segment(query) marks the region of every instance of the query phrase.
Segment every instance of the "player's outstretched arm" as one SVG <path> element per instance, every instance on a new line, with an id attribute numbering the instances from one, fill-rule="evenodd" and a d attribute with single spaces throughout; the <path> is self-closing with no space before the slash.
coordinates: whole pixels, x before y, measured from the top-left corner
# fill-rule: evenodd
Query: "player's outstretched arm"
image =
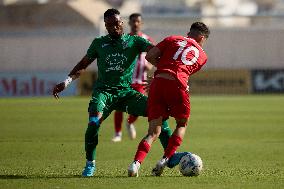
<path id="1" fill-rule="evenodd" d="M 53 96 L 57 99 L 59 99 L 59 93 L 63 91 L 72 81 L 80 77 L 80 75 L 94 60 L 95 59 L 91 59 L 86 56 L 84 56 L 80 62 L 74 67 L 68 75 L 67 79 L 64 81 L 56 85 L 53 90 Z"/>

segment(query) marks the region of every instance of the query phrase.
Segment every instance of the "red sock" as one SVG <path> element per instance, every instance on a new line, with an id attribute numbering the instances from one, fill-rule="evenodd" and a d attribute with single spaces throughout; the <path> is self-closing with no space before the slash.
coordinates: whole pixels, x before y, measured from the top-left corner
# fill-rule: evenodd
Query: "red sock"
<path id="1" fill-rule="evenodd" d="M 115 132 L 117 133 L 121 132 L 122 127 L 123 113 L 124 112 L 115 111 L 114 116 L 114 120 Z"/>
<path id="2" fill-rule="evenodd" d="M 141 163 L 143 162 L 145 158 L 151 147 L 148 143 L 147 141 L 143 140 L 139 143 L 138 147 L 137 152 L 136 152 L 134 160 L 137 161 L 139 161 Z"/>
<path id="3" fill-rule="evenodd" d="M 182 142 L 182 138 L 176 135 L 172 135 L 169 139 L 167 148 L 165 150 L 164 156 L 168 158 L 169 158 L 174 154 L 177 149 L 181 144 Z"/>
<path id="4" fill-rule="evenodd" d="M 129 124 L 131 124 L 135 122 L 138 118 L 138 116 L 129 115 L 128 120 L 127 120 Z"/>

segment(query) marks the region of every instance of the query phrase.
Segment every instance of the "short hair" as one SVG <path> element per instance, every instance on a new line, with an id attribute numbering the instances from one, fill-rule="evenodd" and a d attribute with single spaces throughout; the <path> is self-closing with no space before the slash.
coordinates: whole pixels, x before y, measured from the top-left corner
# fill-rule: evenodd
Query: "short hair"
<path id="1" fill-rule="evenodd" d="M 195 36 L 201 35 L 207 38 L 209 37 L 210 31 L 209 29 L 204 23 L 200 22 L 196 22 L 192 24 L 190 28 L 190 30 L 188 34 L 188 35 Z"/>
<path id="2" fill-rule="evenodd" d="M 117 9 L 111 8 L 112 9 L 108 9 L 106 12 L 105 10 L 104 17 L 105 18 L 116 15 L 120 15 L 120 13 Z"/>
<path id="3" fill-rule="evenodd" d="M 131 20 L 133 18 L 137 17 L 141 17 L 143 16 L 139 13 L 134 13 L 129 16 L 129 20 Z"/>

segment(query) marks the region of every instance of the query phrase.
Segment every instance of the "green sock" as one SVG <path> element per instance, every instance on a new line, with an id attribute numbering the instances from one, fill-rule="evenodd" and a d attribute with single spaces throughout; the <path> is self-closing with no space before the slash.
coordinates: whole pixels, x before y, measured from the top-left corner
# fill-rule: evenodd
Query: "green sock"
<path id="1" fill-rule="evenodd" d="M 161 133 L 159 137 L 161 143 L 163 147 L 163 149 L 166 149 L 168 144 L 168 141 L 172 133 L 172 131 L 167 122 L 167 120 L 165 120 L 164 122 L 163 120 L 161 131 Z"/>
<path id="2" fill-rule="evenodd" d="M 100 127 L 95 125 L 89 125 L 86 131 L 85 136 L 85 146 L 86 158 L 88 161 L 92 161 L 96 159 L 96 147 L 98 143 L 98 132 Z"/>

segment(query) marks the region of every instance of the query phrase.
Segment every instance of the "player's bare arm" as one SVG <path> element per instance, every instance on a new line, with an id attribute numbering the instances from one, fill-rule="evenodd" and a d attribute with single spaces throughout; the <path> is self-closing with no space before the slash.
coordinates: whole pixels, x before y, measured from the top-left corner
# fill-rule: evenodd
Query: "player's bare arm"
<path id="1" fill-rule="evenodd" d="M 155 47 L 154 47 L 150 49 L 147 54 L 145 58 L 146 58 L 146 60 L 155 66 L 157 65 L 159 58 L 161 54 L 161 52 L 159 48 Z"/>
<path id="2" fill-rule="evenodd" d="M 152 64 L 147 61 L 145 63 L 145 67 L 146 71 L 148 71 L 152 70 L 153 66 Z"/>
<path id="3" fill-rule="evenodd" d="M 68 75 L 68 78 L 64 81 L 56 85 L 53 90 L 53 96 L 57 99 L 59 99 L 59 93 L 63 91 L 71 82 L 79 77 L 80 77 L 80 75 L 94 60 L 95 59 L 91 59 L 86 56 L 84 56 L 81 60 L 71 71 Z"/>
<path id="4" fill-rule="evenodd" d="M 86 56 L 84 56 L 80 62 L 74 67 L 68 75 L 69 76 L 73 78 L 74 76 L 74 78 L 78 78 L 83 71 L 95 60 L 93 59 L 91 59 Z"/>

